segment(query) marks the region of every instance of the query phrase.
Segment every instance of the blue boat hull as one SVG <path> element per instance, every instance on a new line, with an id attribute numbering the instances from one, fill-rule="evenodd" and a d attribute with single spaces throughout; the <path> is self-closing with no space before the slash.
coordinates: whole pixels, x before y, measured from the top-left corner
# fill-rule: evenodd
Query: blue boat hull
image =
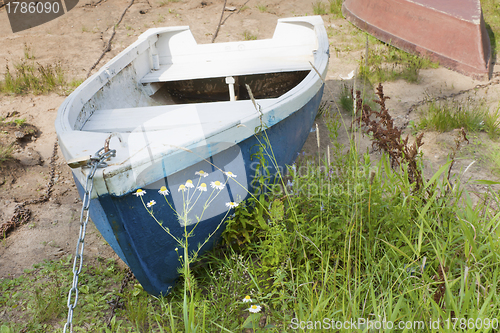
<path id="1" fill-rule="evenodd" d="M 192 236 L 188 238 L 190 253 L 197 250 L 199 245 L 205 242 L 208 236 L 216 231 L 199 253 L 200 254 L 212 248 L 219 238 L 224 229 L 224 224 L 217 228 L 228 213 L 226 202 L 240 202 L 249 196 L 248 192 L 253 192 L 252 182 L 257 161 L 253 155 L 258 149 L 258 139 L 253 136 L 211 157 L 209 163 L 203 161 L 187 169 L 159 180 L 143 188 L 147 193 L 141 198 L 130 193 L 122 196 L 104 195 L 92 200 L 90 208 L 90 217 L 105 239 L 119 256 L 130 268 L 145 290 L 152 295 L 165 295 L 170 291 L 179 275 L 180 262 L 179 257 L 184 252 L 172 236 L 182 239 L 185 231 L 189 232 L 195 228 Z M 269 138 L 275 158 L 281 170 L 286 170 L 286 165 L 291 163 L 309 135 L 323 94 L 322 86 L 315 96 L 301 108 L 267 129 L 267 134 Z M 203 182 L 209 183 L 217 179 L 226 185 L 207 210 L 196 213 L 203 215 L 201 222 L 183 226 L 179 222 L 171 207 L 178 211 L 182 210 L 182 205 L 171 196 L 180 195 L 177 187 L 188 179 L 192 179 L 195 186 Z M 156 204 L 152 207 L 154 215 L 173 235 L 168 235 L 149 214 L 143 204 L 155 200 Z M 230 179 L 213 165 L 234 173 L 238 178 Z M 198 170 L 204 170 L 212 175 L 205 179 L 194 175 Z M 157 192 L 161 186 L 166 186 L 171 194 L 164 197 Z M 83 193 L 81 185 L 76 182 L 81 197 Z M 200 196 L 199 206 L 203 207 L 204 197 Z M 208 184 L 207 198 L 213 189 Z M 160 163 L 176 163 L 167 159 Z M 269 166 L 274 164 L 268 158 Z"/>

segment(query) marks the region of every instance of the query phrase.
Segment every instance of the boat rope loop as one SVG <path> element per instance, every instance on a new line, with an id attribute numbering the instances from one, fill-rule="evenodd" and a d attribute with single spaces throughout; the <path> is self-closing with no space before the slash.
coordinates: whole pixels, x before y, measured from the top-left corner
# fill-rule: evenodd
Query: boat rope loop
<path id="1" fill-rule="evenodd" d="M 105 160 L 116 155 L 116 150 L 110 150 L 106 151 L 106 147 L 102 147 L 93 157 L 88 157 L 78 165 L 82 167 L 91 167 L 87 174 L 84 192 L 82 207 L 80 217 L 80 225 L 79 236 L 76 247 L 76 253 L 73 264 L 73 277 L 72 286 L 68 294 L 68 301 L 67 299 L 68 314 L 67 321 L 62 332 L 66 332 L 69 326 L 70 332 L 72 332 L 72 325 L 73 313 L 78 301 L 78 283 L 79 275 L 81 271 L 83 263 L 83 258 L 84 242 L 89 215 L 90 200 L 93 187 L 93 179 L 97 169 L 107 166 Z"/>

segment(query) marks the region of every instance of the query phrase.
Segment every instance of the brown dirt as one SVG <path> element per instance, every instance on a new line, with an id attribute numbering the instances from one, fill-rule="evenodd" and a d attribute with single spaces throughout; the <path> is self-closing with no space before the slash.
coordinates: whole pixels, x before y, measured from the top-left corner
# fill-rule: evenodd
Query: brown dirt
<path id="1" fill-rule="evenodd" d="M 112 32 L 112 27 L 130 2 L 125 0 L 104 0 L 96 6 L 92 0 L 81 0 L 75 9 L 57 19 L 40 26 L 14 34 L 11 31 L 4 8 L 0 9 L 0 46 L 0 73 L 7 63 L 14 63 L 24 56 L 24 44 L 29 45 L 38 62 L 46 64 L 62 63 L 67 79 L 84 79 L 88 71 L 99 57 Z M 53 93 L 45 95 L 0 96 L 0 116 L 6 120 L 24 118 L 35 133 L 29 133 L 22 139 L 16 139 L 17 126 L 0 127 L 0 141 L 15 143 L 15 160 L 5 163 L 0 170 L 0 222 L 10 221 L 16 203 L 42 195 L 48 182 L 49 162 L 56 136 L 54 125 L 57 109 L 66 97 Z M 74 253 L 78 233 L 81 204 L 69 169 L 59 152 L 56 164 L 56 180 L 51 198 L 47 202 L 27 207 L 33 212 L 28 223 L 16 229 L 0 242 L 0 278 L 19 276 L 23 271 L 36 263 Z M 102 66 L 135 40 L 148 27 L 189 25 L 198 43 L 210 43 L 219 22 L 223 0 L 174 2 L 147 0 L 136 0 L 117 29 L 111 48 L 97 68 Z M 421 79 L 417 85 L 400 81 L 384 84 L 384 93 L 392 98 L 386 103 L 398 126 L 418 117 L 418 112 L 407 113 L 410 106 L 428 95 L 445 95 L 474 87 L 479 82 L 443 68 L 421 71 Z M 312 2 L 302 0 L 275 0 L 265 1 L 249 0 L 245 10 L 231 15 L 220 29 L 216 42 L 242 40 L 245 31 L 262 39 L 272 37 L 277 18 L 312 14 Z M 346 75 L 357 67 L 362 51 L 352 40 L 349 32 L 355 28 L 342 19 L 335 20 L 325 14 L 323 18 L 331 35 L 331 57 L 326 89 L 323 100 L 331 104 L 337 100 L 342 82 L 339 75 Z M 455 133 L 428 133 L 424 137 L 423 150 L 430 173 L 446 161 Z M 92 225 L 86 238 L 85 259 L 88 263 L 98 257 L 117 257 Z M 497 179 L 483 159 L 468 170 L 468 176 L 477 179 Z M 465 168 L 471 161 L 485 155 L 478 143 L 475 149 L 470 149 L 457 164 L 457 170 Z M 500 84 L 489 87 L 488 102 L 493 108 L 499 104 Z M 320 119 L 319 126 L 323 151 L 330 144 L 325 123 Z M 316 152 L 315 132 L 311 134 L 304 149 L 309 152 Z M 246 0 L 229 0 L 226 6 L 240 8 Z M 338 140 L 345 144 L 350 134 L 341 128 Z M 362 152 L 371 146 L 368 139 L 359 137 Z M 348 112 L 342 112 L 342 119 L 349 125 L 352 119 Z M 262 3 L 267 3 L 267 11 L 261 12 L 256 6 Z M 484 135 L 478 135 L 475 142 L 488 142 Z M 226 11 L 225 18 L 231 13 Z"/>

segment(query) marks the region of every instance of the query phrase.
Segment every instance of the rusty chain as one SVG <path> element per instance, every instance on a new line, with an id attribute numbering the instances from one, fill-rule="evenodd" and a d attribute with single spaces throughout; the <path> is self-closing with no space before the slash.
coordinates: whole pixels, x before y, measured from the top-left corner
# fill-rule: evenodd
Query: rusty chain
<path id="1" fill-rule="evenodd" d="M 462 95 L 470 92 L 477 89 L 481 89 L 489 87 L 495 85 L 500 84 L 500 72 L 492 72 L 492 78 L 489 82 L 482 84 L 478 84 L 471 88 L 458 91 L 459 92 L 452 93 L 448 95 L 440 96 L 432 98 L 425 98 L 411 105 L 408 109 L 404 117 L 408 119 L 409 114 L 415 110 L 418 107 L 426 104 L 432 102 L 444 100 Z M 404 124 L 401 127 L 402 130 L 406 129 L 409 123 L 409 120 L 406 120 Z"/>
<path id="2" fill-rule="evenodd" d="M 49 200 L 51 196 L 54 184 L 55 172 L 55 161 L 57 157 L 57 139 L 54 144 L 53 151 L 50 161 L 49 181 L 48 182 L 46 191 L 43 195 L 36 199 L 32 199 L 26 200 L 15 206 L 14 212 L 10 220 L 3 223 L 0 227 L 0 236 L 4 238 L 15 228 L 27 222 L 31 216 L 31 212 L 26 206 L 45 202 Z"/>
<path id="3" fill-rule="evenodd" d="M 111 328 L 111 322 L 117 308 L 121 307 L 120 301 L 122 297 L 124 291 L 128 284 L 131 280 L 135 279 L 135 277 L 130 269 L 131 268 L 127 268 L 125 277 L 123 278 L 120 289 L 116 296 L 115 300 L 109 301 L 107 303 L 111 305 L 110 312 L 109 316 L 107 320 L 107 326 L 110 330 Z"/>

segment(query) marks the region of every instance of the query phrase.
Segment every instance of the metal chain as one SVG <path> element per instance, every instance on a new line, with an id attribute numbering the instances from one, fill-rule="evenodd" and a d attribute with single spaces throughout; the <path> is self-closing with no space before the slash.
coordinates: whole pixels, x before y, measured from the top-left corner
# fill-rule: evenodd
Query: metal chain
<path id="1" fill-rule="evenodd" d="M 494 85 L 500 84 L 500 72 L 492 72 L 492 78 L 489 82 L 482 84 L 478 84 L 471 88 L 452 93 L 448 95 L 440 96 L 432 98 L 425 98 L 417 102 L 410 106 L 406 113 L 405 118 L 407 119 L 400 129 L 405 129 L 409 124 L 408 116 L 418 107 L 424 105 L 428 103 L 442 100 L 446 100 L 452 98 L 468 93 L 477 89 L 482 89 L 487 88 Z"/>
<path id="2" fill-rule="evenodd" d="M 107 320 L 107 326 L 110 330 L 111 328 L 111 322 L 115 314 L 116 309 L 120 307 L 121 307 L 120 301 L 122 297 L 124 291 L 127 286 L 131 280 L 135 278 L 135 277 L 130 269 L 131 268 L 127 268 L 125 277 L 123 278 L 120 289 L 117 295 L 116 296 L 115 300 L 107 302 L 111 305 L 110 313 L 109 316 Z"/>
<path id="3" fill-rule="evenodd" d="M 86 164 L 90 169 L 87 175 L 84 190 L 85 191 L 83 199 L 82 208 L 80 216 L 80 227 L 79 236 L 76 247 L 76 253 L 73 264 L 73 279 L 72 286 L 68 293 L 68 299 L 67 301 L 68 313 L 67 321 L 62 332 L 66 332 L 69 326 L 71 333 L 73 327 L 72 325 L 73 313 L 78 301 L 78 283 L 79 275 L 82 269 L 83 261 L 84 242 L 89 215 L 90 198 L 93 187 L 93 179 L 97 168 L 107 166 L 105 160 L 116 155 L 116 150 L 105 151 L 105 148 L 101 148 L 94 156 L 89 158 Z M 73 304 L 71 301 L 73 297 L 74 292 L 74 299 Z"/>
<path id="4" fill-rule="evenodd" d="M 48 180 L 47 188 L 45 194 L 36 199 L 32 199 L 26 200 L 15 206 L 14 212 L 10 220 L 0 225 L 0 237 L 3 239 L 15 228 L 27 222 L 31 216 L 31 211 L 25 206 L 29 205 L 38 204 L 49 200 L 53 189 L 55 176 L 55 161 L 57 157 L 57 140 L 54 144 L 53 151 L 50 161 L 49 182 Z"/>

